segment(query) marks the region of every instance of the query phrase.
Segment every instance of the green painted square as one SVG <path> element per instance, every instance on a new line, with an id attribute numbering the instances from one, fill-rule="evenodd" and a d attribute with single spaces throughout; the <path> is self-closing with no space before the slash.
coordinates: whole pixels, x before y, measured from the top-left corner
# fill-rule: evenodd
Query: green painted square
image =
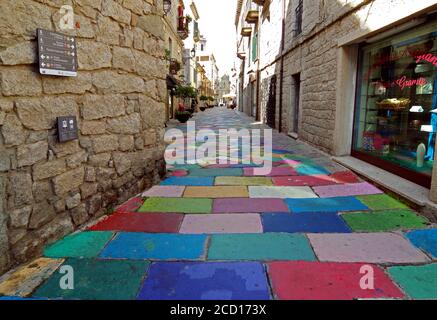
<path id="1" fill-rule="evenodd" d="M 314 261 L 315 257 L 308 240 L 304 235 L 300 234 L 272 233 L 266 233 L 264 234 L 226 234 L 212 235 L 208 255 L 208 260 L 298 260 Z"/>
<path id="2" fill-rule="evenodd" d="M 140 261 L 118 260 L 75 259 L 67 259 L 62 266 L 71 266 L 73 271 L 74 289 L 70 290 L 60 289 L 61 278 L 65 276 L 69 272 L 62 274 L 57 270 L 46 283 L 36 290 L 33 297 L 56 298 L 90 300 L 131 300 L 135 299 L 151 262 Z"/>
<path id="3" fill-rule="evenodd" d="M 427 220 L 408 209 L 396 209 L 394 210 L 387 210 L 368 212 L 359 212 L 342 214 L 342 217 L 354 232 L 372 232 L 389 231 L 411 229 L 419 229 L 427 226 Z"/>
<path id="4" fill-rule="evenodd" d="M 59 241 L 45 248 L 43 256 L 52 258 L 73 257 L 77 258 L 81 257 L 86 258 L 96 257 L 102 250 L 106 244 L 112 237 L 114 233 L 105 231 L 106 232 L 82 232 L 70 235 Z"/>
<path id="5" fill-rule="evenodd" d="M 395 199 L 385 194 L 382 194 L 378 195 L 373 195 L 357 196 L 356 198 L 368 207 L 369 209 L 373 210 L 377 210 L 400 209 L 407 209 L 408 207 L 402 203 Z"/>
<path id="6" fill-rule="evenodd" d="M 178 198 L 148 198 L 139 210 L 139 212 L 145 212 L 158 213 L 162 212 L 167 213 L 189 213 L 193 214 L 202 213 L 211 213 L 212 209 L 212 199 L 198 198 L 200 199 Z"/>
<path id="7" fill-rule="evenodd" d="M 388 268 L 388 272 L 391 277 L 403 290 L 407 295 L 414 299 L 437 299 L 437 264 L 428 264 L 430 265 L 418 266 L 397 266 Z"/>

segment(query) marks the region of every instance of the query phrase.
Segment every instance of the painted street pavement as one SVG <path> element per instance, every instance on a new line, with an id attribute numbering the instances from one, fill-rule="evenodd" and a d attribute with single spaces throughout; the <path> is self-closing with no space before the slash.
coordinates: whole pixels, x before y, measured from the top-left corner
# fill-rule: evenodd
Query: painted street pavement
<path id="1" fill-rule="evenodd" d="M 0 299 L 94 299 L 136 300 L 207 299 L 230 300 L 309 299 L 437 299 L 437 227 L 402 202 L 343 167 L 312 147 L 273 131 L 272 170 L 268 175 L 257 174 L 258 163 L 218 163 L 206 156 L 203 164 L 167 164 L 168 174 L 163 181 L 116 208 L 113 213 L 90 226 L 45 247 L 42 257 L 12 270 L 0 278 Z M 239 113 L 222 108 L 215 108 L 194 116 L 197 129 L 261 129 L 266 127 Z M 74 272 L 74 290 L 59 286 L 67 269 Z M 222 155 L 221 160 L 235 159 L 244 155 L 243 149 L 231 147 L 228 157 Z M 373 278 L 372 286 L 363 286 L 363 276 L 371 271 Z M 183 125 L 176 125 L 185 132 Z M 185 141 L 178 144 L 184 148 Z"/>

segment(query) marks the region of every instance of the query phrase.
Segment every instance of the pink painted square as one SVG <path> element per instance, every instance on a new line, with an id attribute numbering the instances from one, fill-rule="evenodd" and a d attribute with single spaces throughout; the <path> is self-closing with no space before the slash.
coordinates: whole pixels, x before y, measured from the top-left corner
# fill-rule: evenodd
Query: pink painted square
<path id="1" fill-rule="evenodd" d="M 247 214 L 232 214 L 210 215 L 186 215 L 180 229 L 180 233 L 187 234 L 204 234 L 227 233 L 262 233 L 263 231 L 260 215 L 258 214 L 249 213 Z"/>
<path id="2" fill-rule="evenodd" d="M 337 185 L 323 186 L 317 186 L 313 188 L 316 193 L 322 198 L 338 197 L 347 196 L 369 195 L 378 194 L 382 194 L 383 192 L 374 186 L 366 182 L 357 183 Z"/>
<path id="3" fill-rule="evenodd" d="M 274 186 L 316 186 L 333 185 L 337 183 L 326 175 L 313 175 L 311 176 L 286 176 L 274 177 L 272 178 Z"/>

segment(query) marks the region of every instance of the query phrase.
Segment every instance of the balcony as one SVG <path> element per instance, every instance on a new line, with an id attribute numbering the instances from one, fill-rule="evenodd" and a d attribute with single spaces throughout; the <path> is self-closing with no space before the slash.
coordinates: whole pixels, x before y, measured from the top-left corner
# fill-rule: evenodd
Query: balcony
<path id="1" fill-rule="evenodd" d="M 241 30 L 241 36 L 246 37 L 250 37 L 252 32 L 252 28 L 250 27 L 243 27 Z"/>
<path id="2" fill-rule="evenodd" d="M 259 10 L 257 9 L 252 8 L 248 11 L 247 12 L 245 20 L 248 23 L 257 23 L 259 18 Z"/>
<path id="3" fill-rule="evenodd" d="M 263 6 L 266 1 L 264 0 L 252 0 L 252 2 L 258 5 Z"/>
<path id="4" fill-rule="evenodd" d="M 178 18 L 178 27 L 177 31 L 180 38 L 183 40 L 187 39 L 189 35 L 189 24 L 190 20 L 186 17 L 182 16 Z"/>
<path id="5" fill-rule="evenodd" d="M 237 53 L 237 57 L 242 60 L 244 60 L 246 57 L 246 53 L 243 51 L 238 51 Z"/>

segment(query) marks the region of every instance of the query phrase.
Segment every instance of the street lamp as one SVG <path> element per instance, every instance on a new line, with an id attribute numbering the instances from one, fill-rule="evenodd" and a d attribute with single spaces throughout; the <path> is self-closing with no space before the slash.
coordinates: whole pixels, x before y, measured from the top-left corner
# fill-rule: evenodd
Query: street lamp
<path id="1" fill-rule="evenodd" d="M 193 59 L 196 55 L 196 51 L 195 48 L 192 48 L 191 52 L 191 56 Z"/>
<path id="2" fill-rule="evenodd" d="M 165 15 L 167 14 L 171 11 L 172 1 L 170 0 L 163 0 L 163 10 Z"/>

